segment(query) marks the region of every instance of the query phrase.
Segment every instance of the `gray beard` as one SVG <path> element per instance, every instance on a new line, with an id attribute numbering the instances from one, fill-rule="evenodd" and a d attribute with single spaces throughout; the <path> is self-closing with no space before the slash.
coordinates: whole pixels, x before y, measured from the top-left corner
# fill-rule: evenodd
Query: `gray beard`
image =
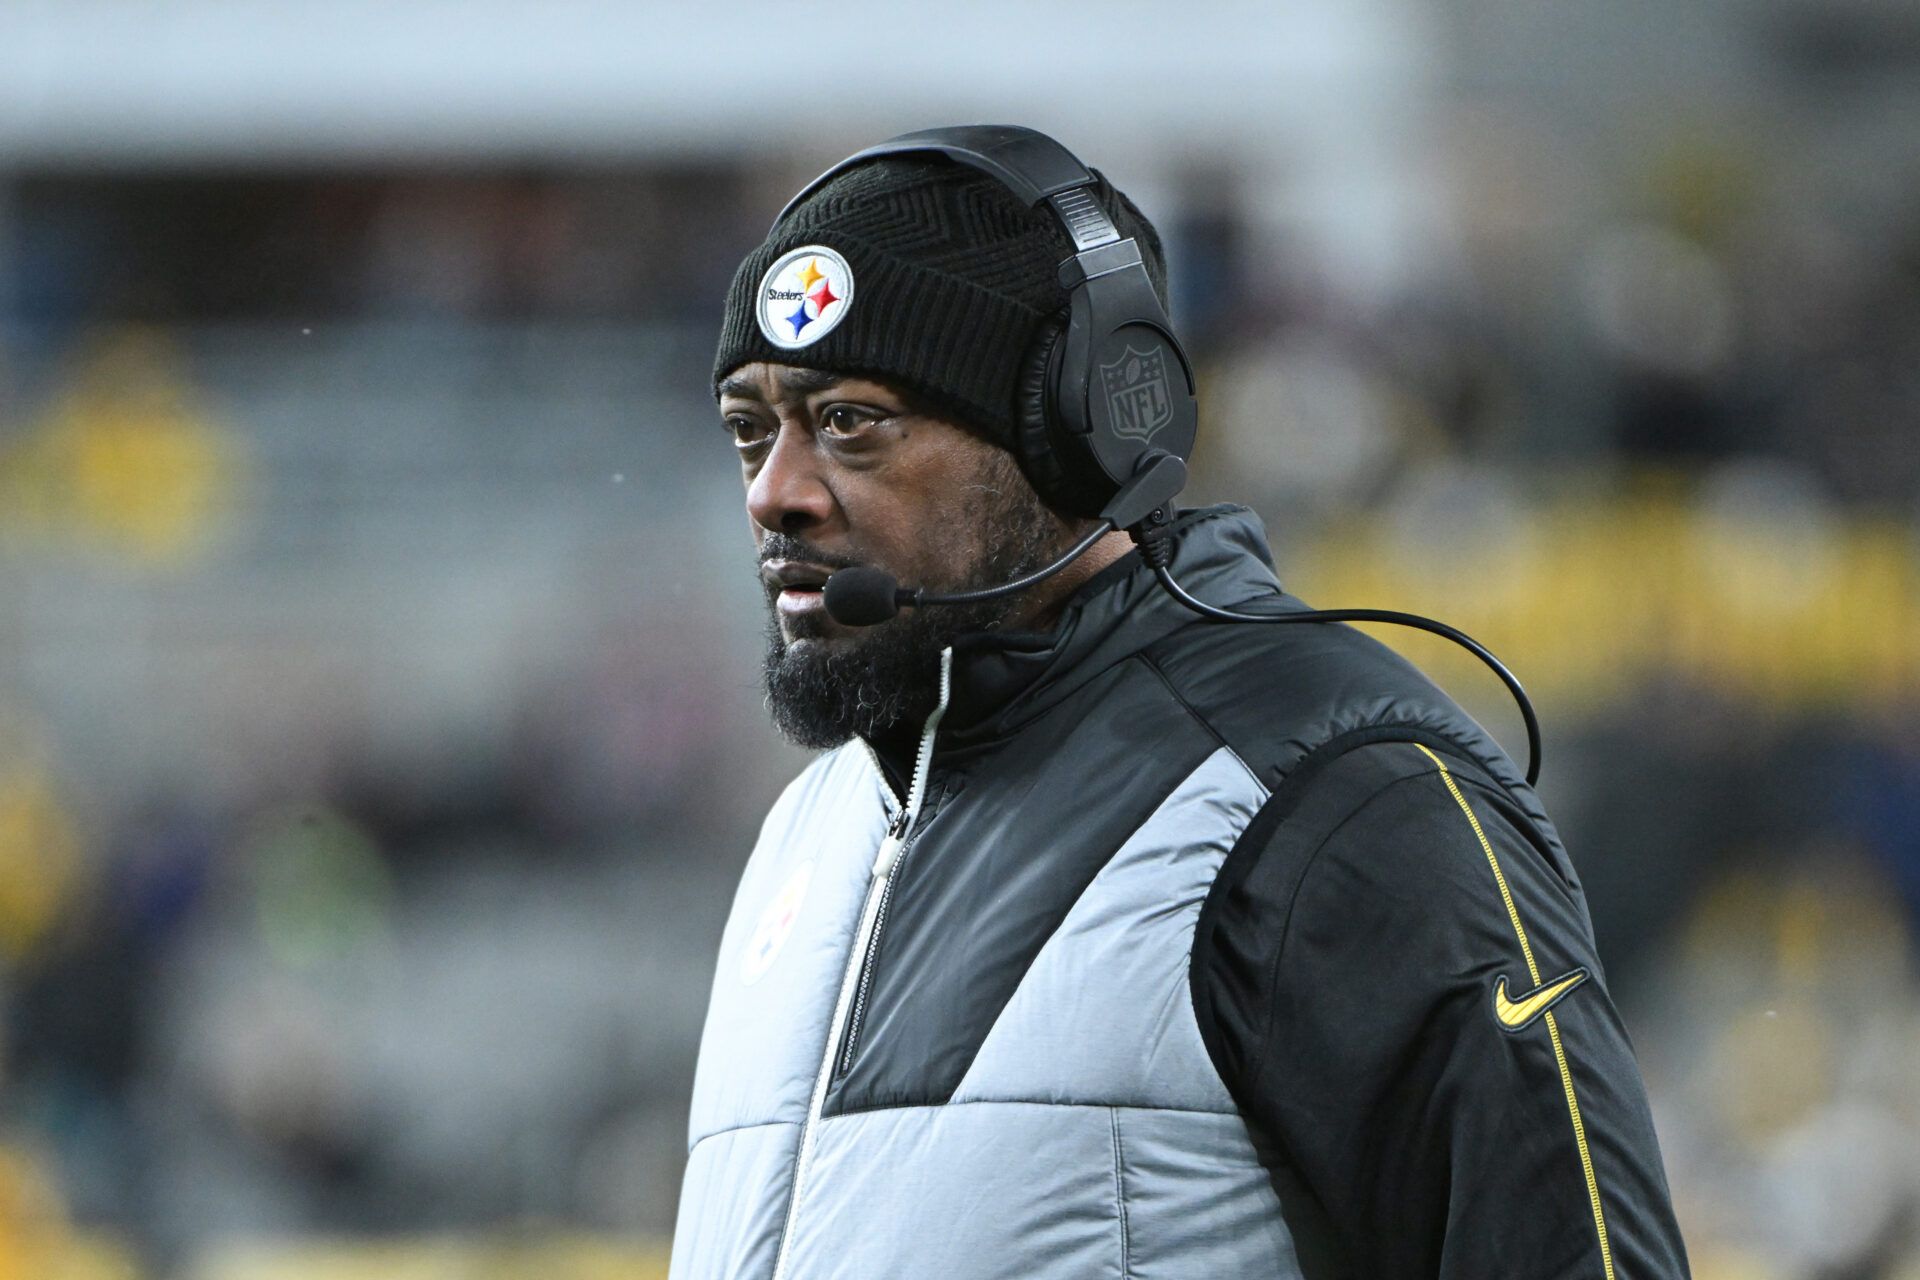
<path id="1" fill-rule="evenodd" d="M 791 643 L 783 636 L 771 592 L 764 672 L 767 707 L 777 729 L 797 746 L 831 748 L 857 735 L 868 739 L 925 719 L 938 704 L 939 654 L 959 636 L 999 628 L 1021 603 L 1025 592 L 978 604 L 908 609 L 885 622 L 829 642 L 801 633 Z M 939 590 L 961 590 L 998 585 L 1044 566 L 1057 556 L 1065 526 L 1016 474 L 1014 484 L 988 489 L 969 559 L 951 583 L 940 584 Z M 789 558 L 839 568 L 853 562 L 825 554 L 788 535 L 772 534 L 761 544 L 761 558 Z"/>

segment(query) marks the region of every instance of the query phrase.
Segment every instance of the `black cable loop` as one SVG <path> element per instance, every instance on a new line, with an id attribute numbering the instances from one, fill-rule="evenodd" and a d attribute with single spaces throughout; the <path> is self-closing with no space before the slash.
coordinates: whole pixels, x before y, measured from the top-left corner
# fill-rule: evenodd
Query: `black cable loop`
<path id="1" fill-rule="evenodd" d="M 1424 616 L 1387 610 L 1367 609 L 1313 610 L 1274 614 L 1248 614 L 1220 608 L 1193 597 L 1172 576 L 1166 561 L 1171 557 L 1162 549 L 1157 560 L 1152 547 L 1156 541 L 1141 540 L 1142 553 L 1164 589 L 1184 606 L 1203 617 L 1221 621 L 1271 623 L 1372 622 L 1405 626 L 1438 635 L 1463 647 L 1475 655 L 1499 677 L 1514 698 L 1524 720 L 1530 757 L 1525 776 L 1528 785 L 1537 784 L 1541 759 L 1541 732 L 1533 705 L 1518 679 L 1491 651 L 1470 636 L 1449 625 Z"/>

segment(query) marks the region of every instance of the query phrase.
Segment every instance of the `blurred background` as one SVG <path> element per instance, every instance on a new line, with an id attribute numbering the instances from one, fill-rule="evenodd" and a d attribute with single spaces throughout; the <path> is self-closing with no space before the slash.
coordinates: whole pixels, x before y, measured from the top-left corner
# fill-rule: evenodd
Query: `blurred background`
<path id="1" fill-rule="evenodd" d="M 1047 128 L 1130 191 L 1167 237 L 1179 321 L 1203 369 L 1198 499 L 1239 499 L 1266 518 L 1287 584 L 1316 602 L 1436 612 L 1493 645 L 1532 687 L 1547 729 L 1544 793 L 1582 870 L 1615 993 L 1640 1051 L 1697 1276 L 1712 1280 L 1920 1278 L 1920 11 L 1908 0 L 1615 0 L 1594 6 L 1419 0 L 1061 4 L 979 3 L 946 18 L 872 0 L 818 7 L 500 0 L 7 0 L 0 8 L 0 1280 L 563 1280 L 664 1274 L 697 1033 L 729 893 L 765 806 L 805 759 L 773 738 L 758 703 L 759 604 L 735 470 L 706 388 L 724 284 L 790 191 L 847 151 L 910 127 L 988 118 Z M 1495 681 L 1436 641 L 1390 634 L 1518 751 L 1520 726 Z"/>

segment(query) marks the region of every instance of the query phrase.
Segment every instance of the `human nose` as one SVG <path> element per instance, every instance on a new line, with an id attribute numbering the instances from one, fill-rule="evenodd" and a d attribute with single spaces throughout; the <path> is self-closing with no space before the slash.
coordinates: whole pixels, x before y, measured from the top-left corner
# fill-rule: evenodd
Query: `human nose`
<path id="1" fill-rule="evenodd" d="M 755 522 L 768 531 L 793 533 L 819 526 L 830 518 L 834 503 L 833 494 L 820 473 L 808 433 L 788 426 L 777 432 L 770 450 L 748 485 L 746 506 Z"/>

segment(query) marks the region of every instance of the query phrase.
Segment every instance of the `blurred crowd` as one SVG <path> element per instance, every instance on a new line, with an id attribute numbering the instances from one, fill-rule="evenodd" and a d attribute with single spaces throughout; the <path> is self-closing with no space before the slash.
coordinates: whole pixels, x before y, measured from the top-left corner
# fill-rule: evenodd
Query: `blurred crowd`
<path id="1" fill-rule="evenodd" d="M 447 1276 L 652 1274 L 672 1223 L 693 1054 L 721 920 L 761 810 L 803 760 L 760 723 L 760 619 L 734 477 L 705 390 L 718 298 L 785 186 L 782 174 L 718 162 L 598 170 L 27 175 L 12 181 L 0 238 L 0 1207 L 0 1277 L 395 1275 Z M 1161 220 L 1205 391 L 1196 499 L 1244 500 L 1268 521 L 1285 581 L 1314 601 L 1433 611 L 1491 643 L 1535 689 L 1547 727 L 1544 791 L 1584 876 L 1609 977 L 1643 1060 L 1679 1209 L 1701 1280 L 1914 1280 L 1920 1273 L 1920 170 L 1837 191 L 1808 138 L 1669 132 L 1612 150 L 1491 109 L 1437 127 L 1435 254 L 1390 296 L 1357 298 L 1289 239 L 1226 164 L 1197 159 Z M 1509 742 L 1517 730 L 1495 687 L 1436 648 L 1386 636 L 1429 667 Z"/>

